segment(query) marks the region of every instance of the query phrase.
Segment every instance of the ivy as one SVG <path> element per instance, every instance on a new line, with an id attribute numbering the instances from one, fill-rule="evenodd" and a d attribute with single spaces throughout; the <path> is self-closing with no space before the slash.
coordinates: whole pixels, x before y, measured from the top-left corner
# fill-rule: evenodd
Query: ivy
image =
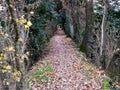
<path id="1" fill-rule="evenodd" d="M 110 84 L 108 80 L 104 80 L 103 83 L 102 90 L 109 90 Z"/>

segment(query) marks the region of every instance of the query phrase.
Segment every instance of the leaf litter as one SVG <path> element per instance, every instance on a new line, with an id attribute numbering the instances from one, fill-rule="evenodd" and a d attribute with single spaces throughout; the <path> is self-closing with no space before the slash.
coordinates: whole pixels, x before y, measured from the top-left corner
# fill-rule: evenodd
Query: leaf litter
<path id="1" fill-rule="evenodd" d="M 109 89 L 105 89 L 101 86 L 109 86 L 108 82 L 105 80 L 108 78 L 105 74 L 104 70 L 101 70 L 97 68 L 93 65 L 87 62 L 87 60 L 81 52 L 80 53 L 76 47 L 75 49 L 75 45 L 73 41 L 69 38 L 64 35 L 63 31 L 57 31 L 57 34 L 51 39 L 47 48 L 49 52 L 46 53 L 48 53 L 45 57 L 40 60 L 39 61 L 36 65 L 33 66 L 33 68 L 32 72 L 36 72 L 34 71 L 36 67 L 41 68 L 41 62 L 43 67 L 43 63 L 49 62 L 52 68 L 52 71 L 47 73 L 47 77 L 44 78 L 50 78 L 50 82 L 49 82 L 44 81 L 49 79 L 45 79 L 39 83 L 33 77 L 32 81 L 30 78 L 29 84 L 30 82 L 29 86 L 31 89 L 32 90 L 107 90 Z M 113 89 L 112 89 L 110 90 L 115 90 Z"/>

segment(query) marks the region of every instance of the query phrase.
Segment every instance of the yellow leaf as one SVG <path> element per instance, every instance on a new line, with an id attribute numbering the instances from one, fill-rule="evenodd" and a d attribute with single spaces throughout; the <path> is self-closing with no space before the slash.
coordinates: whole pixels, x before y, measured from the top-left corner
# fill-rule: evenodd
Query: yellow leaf
<path id="1" fill-rule="evenodd" d="M 31 52 L 26 52 L 26 55 L 29 55 L 30 53 Z"/>
<path id="2" fill-rule="evenodd" d="M 0 70 L 3 72 L 1 73 L 6 73 L 8 71 L 4 69 Z"/>
<path id="3" fill-rule="evenodd" d="M 5 35 L 7 38 L 9 36 L 6 32 Z"/>
<path id="4" fill-rule="evenodd" d="M 4 58 L 0 56 L 0 60 L 2 60 Z"/>
<path id="5" fill-rule="evenodd" d="M 5 53 L 4 55 L 4 59 L 7 59 L 7 55 Z"/>
<path id="6" fill-rule="evenodd" d="M 0 5 L 0 9 L 4 8 L 3 7 L 1 3 Z"/>
<path id="7" fill-rule="evenodd" d="M 21 72 L 17 70 L 14 70 L 14 71 L 13 75 L 16 76 L 21 77 Z"/>
<path id="8" fill-rule="evenodd" d="M 23 42 L 24 41 L 23 38 L 19 38 L 18 41 Z"/>
<path id="9" fill-rule="evenodd" d="M 12 18 L 10 15 L 9 19 L 11 20 Z"/>
<path id="10" fill-rule="evenodd" d="M 2 53 L 0 55 L 2 57 L 5 55 Z"/>
<path id="11" fill-rule="evenodd" d="M 13 74 L 12 75 L 15 81 L 16 80 L 18 82 L 20 82 L 21 78 L 21 72 L 15 69 Z"/>
<path id="12" fill-rule="evenodd" d="M 13 46 L 9 46 L 9 47 L 4 48 L 4 50 L 9 51 L 14 51 L 14 47 Z"/>
<path id="13" fill-rule="evenodd" d="M 28 59 L 28 58 L 27 54 L 23 54 L 21 57 L 21 59 Z"/>
<path id="14" fill-rule="evenodd" d="M 6 80 L 8 79 L 4 79 L 3 81 L 4 85 L 10 85 L 10 83 Z"/>
<path id="15" fill-rule="evenodd" d="M 10 85 L 10 83 L 8 82 L 6 82 L 6 85 Z"/>
<path id="16" fill-rule="evenodd" d="M 11 68 L 10 64 L 9 66 L 8 64 L 6 67 L 5 65 L 5 69 L 10 70 Z"/>
<path id="17" fill-rule="evenodd" d="M 12 47 L 11 45 L 8 49 L 9 51 L 13 51 L 14 49 L 13 45 Z"/>
<path id="18" fill-rule="evenodd" d="M 23 18 L 20 20 L 21 24 L 23 24 L 27 22 L 27 20 Z"/>
<path id="19" fill-rule="evenodd" d="M 25 16 L 26 15 L 22 15 L 21 18 L 24 18 Z"/>
<path id="20" fill-rule="evenodd" d="M 15 19 L 15 20 L 18 24 L 19 20 L 19 19 Z"/>
<path id="21" fill-rule="evenodd" d="M 21 78 L 20 80 L 20 77 L 16 77 L 16 81 L 19 82 L 20 82 Z"/>
<path id="22" fill-rule="evenodd" d="M 13 7 L 12 3 L 11 5 L 10 3 L 10 7 Z"/>
<path id="23" fill-rule="evenodd" d="M 29 29 L 29 26 L 27 25 L 25 25 L 25 30 Z"/>
<path id="24" fill-rule="evenodd" d="M 0 55 L 0 60 L 2 60 L 4 58 L 4 54 L 2 52 Z"/>
<path id="25" fill-rule="evenodd" d="M 16 22 L 21 25 L 27 22 L 27 21 L 24 17 L 24 15 L 22 15 L 20 19 L 15 19 Z"/>
<path id="26" fill-rule="evenodd" d="M 28 21 L 27 24 L 29 27 L 32 25 L 31 21 Z"/>
<path id="27" fill-rule="evenodd" d="M 2 31 L 0 34 L 3 35 L 5 34 L 3 33 Z"/>

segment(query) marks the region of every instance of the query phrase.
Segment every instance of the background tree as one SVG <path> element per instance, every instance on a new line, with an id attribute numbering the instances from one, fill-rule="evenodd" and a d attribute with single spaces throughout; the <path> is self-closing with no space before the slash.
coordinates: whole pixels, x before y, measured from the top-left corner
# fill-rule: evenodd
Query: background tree
<path id="1" fill-rule="evenodd" d="M 83 42 L 80 48 L 82 49 L 79 49 L 87 54 L 87 56 L 92 57 L 92 48 L 91 50 L 92 46 L 91 43 L 92 45 L 92 34 L 93 30 L 92 32 L 93 28 L 93 0 L 87 0 L 86 3 L 86 24 L 85 31 L 83 39 Z"/>
<path id="2" fill-rule="evenodd" d="M 104 7 L 103 5 L 104 8 L 102 21 L 101 28 L 101 41 L 100 54 L 101 58 L 100 63 L 101 61 L 101 65 L 104 69 L 106 67 L 105 56 L 106 58 L 105 54 L 106 42 L 105 44 L 106 38 L 106 33 L 107 23 L 107 19 L 108 13 L 107 15 L 108 11 L 108 1 L 107 0 L 103 0 L 103 3 Z"/>

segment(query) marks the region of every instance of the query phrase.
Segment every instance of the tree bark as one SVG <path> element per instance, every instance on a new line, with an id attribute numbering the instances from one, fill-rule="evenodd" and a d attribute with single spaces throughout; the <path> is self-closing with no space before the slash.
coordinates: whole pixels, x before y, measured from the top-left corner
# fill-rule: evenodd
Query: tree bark
<path id="1" fill-rule="evenodd" d="M 104 8 L 103 16 L 102 20 L 101 29 L 101 40 L 100 53 L 100 66 L 102 66 L 105 70 L 106 64 L 105 57 L 105 53 L 106 43 L 105 45 L 106 37 L 106 32 L 105 34 L 107 23 L 107 18 L 108 8 L 108 4 L 107 0 L 103 0 Z"/>
<path id="2" fill-rule="evenodd" d="M 90 40 L 92 39 L 92 35 L 93 23 L 93 0 L 88 0 L 90 1 L 86 1 L 86 22 L 85 33 L 83 39 L 82 46 L 81 44 L 80 50 L 87 54 L 88 57 L 91 57 L 91 51 L 90 47 L 91 45 Z"/>

